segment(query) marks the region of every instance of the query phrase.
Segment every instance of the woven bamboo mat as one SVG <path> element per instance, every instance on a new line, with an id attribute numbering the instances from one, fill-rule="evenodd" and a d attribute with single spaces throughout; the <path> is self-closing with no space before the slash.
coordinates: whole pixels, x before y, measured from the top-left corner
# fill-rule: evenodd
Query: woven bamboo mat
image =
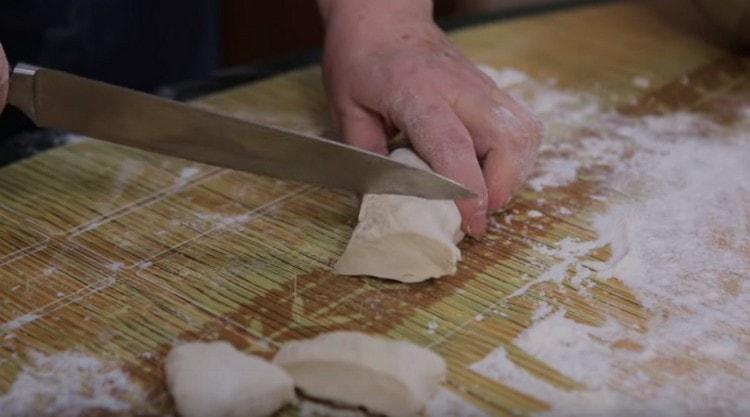
<path id="1" fill-rule="evenodd" d="M 531 323 L 531 316 L 540 299 L 565 308 L 576 321 L 597 326 L 608 316 L 636 327 L 646 326 L 649 316 L 627 287 L 615 279 L 597 282 L 586 299 L 571 289 L 544 284 L 532 286 L 521 297 L 510 296 L 555 263 L 532 250 L 531 243 L 552 246 L 564 237 L 595 238 L 588 219 L 606 203 L 595 198 L 602 186 L 582 175 L 576 183 L 539 195 L 528 188 L 500 215 L 483 241 L 466 240 L 460 245 L 464 257 L 457 276 L 409 286 L 372 279 L 335 276 L 329 271 L 348 240 L 355 221 L 358 201 L 354 195 L 214 168 L 85 139 L 0 169 L 0 321 L 5 338 L 0 341 L 0 391 L 6 391 L 25 362 L 29 349 L 49 354 L 72 350 L 119 364 L 147 393 L 150 405 L 141 412 L 159 414 L 171 411 L 171 401 L 164 389 L 161 360 L 177 340 L 227 340 L 243 350 L 270 357 L 281 342 L 337 329 L 353 329 L 383 334 L 433 348 L 448 360 L 450 372 L 448 386 L 482 409 L 497 415 L 526 414 L 547 409 L 549 404 L 465 369 L 498 346 L 506 346 L 513 362 L 557 387 L 574 390 L 584 386 L 509 343 Z M 496 67 L 515 67 L 539 79 L 554 77 L 562 87 L 588 92 L 629 114 L 650 114 L 682 108 L 699 109 L 723 118 L 726 91 L 749 91 L 748 63 L 661 23 L 648 8 L 637 4 L 610 4 L 479 26 L 454 33 L 451 37 L 473 60 Z M 205 98 L 199 103 L 234 115 L 330 136 L 318 68 L 309 68 Z M 647 75 L 652 83 L 646 92 L 632 85 L 633 75 Z M 563 204 L 575 213 L 565 218 L 553 214 Z M 592 260 L 606 261 L 610 254 L 605 250 L 591 255 Z M 539 219 L 524 216 L 530 209 L 544 213 Z M 503 221 L 509 212 L 515 215 L 511 225 Z M 689 73 L 690 86 L 678 81 Z M 283 415 L 297 414 L 291 407 Z"/>

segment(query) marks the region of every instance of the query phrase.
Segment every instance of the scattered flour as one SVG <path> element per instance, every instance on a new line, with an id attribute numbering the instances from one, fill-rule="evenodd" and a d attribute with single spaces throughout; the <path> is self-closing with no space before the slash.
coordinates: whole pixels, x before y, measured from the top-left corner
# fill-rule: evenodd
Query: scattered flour
<path id="1" fill-rule="evenodd" d="M 529 218 L 538 218 L 543 217 L 543 213 L 537 210 L 528 210 L 526 214 Z"/>
<path id="2" fill-rule="evenodd" d="M 434 319 L 427 323 L 427 328 L 426 330 L 428 334 L 434 334 L 438 328 L 439 326 L 438 322 Z"/>
<path id="3" fill-rule="evenodd" d="M 532 317 L 532 321 L 536 322 L 537 321 L 548 316 L 549 314 L 553 313 L 554 309 L 553 306 L 546 302 L 541 302 L 534 311 Z"/>
<path id="4" fill-rule="evenodd" d="M 122 269 L 125 265 L 121 262 L 114 262 L 107 265 L 107 267 L 110 271 L 116 272 Z"/>
<path id="5" fill-rule="evenodd" d="M 610 360 L 612 354 L 609 344 L 624 336 L 624 330 L 613 321 L 609 321 L 602 327 L 596 327 L 580 324 L 572 320 L 565 318 L 565 310 L 561 310 L 537 322 L 521 334 L 515 341 L 515 345 L 536 358 L 548 364 L 554 363 L 557 370 L 568 376 L 575 376 L 576 380 L 586 383 L 589 388 L 598 389 L 606 385 L 611 365 Z M 583 356 L 587 360 L 580 360 Z"/>
<path id="6" fill-rule="evenodd" d="M 423 412 L 424 417 L 486 417 L 487 415 L 470 403 L 465 400 L 460 396 L 445 388 L 440 388 L 427 403 Z"/>
<path id="7" fill-rule="evenodd" d="M 632 85 L 637 88 L 644 90 L 648 89 L 651 85 L 650 79 L 644 76 L 636 76 L 632 78 Z"/>
<path id="8" fill-rule="evenodd" d="M 29 353 L 30 363 L 21 370 L 9 390 L 0 397 L 0 415 L 16 417 L 74 417 L 97 412 L 122 413 L 130 411 L 133 407 L 144 403 L 145 397 L 139 386 L 131 382 L 125 373 L 114 367 L 103 364 L 97 359 L 78 353 L 65 352 L 49 356 L 34 352 Z"/>
<path id="9" fill-rule="evenodd" d="M 579 125 L 599 116 L 601 112 L 601 106 L 594 96 L 577 92 L 570 92 L 554 88 L 555 81 L 540 82 L 517 70 L 508 68 L 497 69 L 487 66 L 480 66 L 480 69 L 507 93 L 525 103 L 534 110 L 535 114 L 543 120 L 547 129 L 555 130 L 574 124 Z"/>
<path id="10" fill-rule="evenodd" d="M 510 360 L 504 347 L 498 347 L 479 362 L 470 366 L 471 370 L 480 374 L 487 378 L 504 384 L 525 394 L 531 395 L 555 406 L 549 415 L 560 415 L 553 410 L 559 408 L 567 410 L 569 415 L 582 416 L 631 416 L 638 415 L 634 409 L 638 404 L 626 408 L 622 399 L 615 396 L 605 390 L 581 391 L 566 391 L 542 380 L 537 378 Z"/>
<path id="11" fill-rule="evenodd" d="M 685 112 L 635 118 L 606 111 L 591 97 L 564 92 L 511 71 L 485 69 L 497 82 L 528 102 L 548 126 L 536 171 L 530 180 L 530 188 L 537 192 L 567 186 L 584 176 L 599 185 L 595 193 L 606 208 L 593 217 L 591 226 L 599 237 L 586 242 L 567 237 L 550 246 L 533 245 L 540 258 L 553 259 L 551 266 L 511 295 L 519 296 L 540 282 L 568 284 L 589 300 L 588 288 L 615 277 L 632 292 L 649 318 L 641 329 L 607 316 L 604 326 L 594 327 L 577 322 L 543 304 L 533 315 L 534 324 L 516 338 L 514 345 L 586 388 L 567 391 L 536 377 L 509 359 L 505 348 L 499 347 L 469 369 L 551 404 L 550 415 L 750 416 L 750 120 L 740 119 L 732 128 L 720 127 L 702 115 Z M 612 254 L 605 263 L 594 258 L 594 252 L 608 247 Z M 632 80 L 640 88 L 649 88 L 650 81 Z"/>
<path id="12" fill-rule="evenodd" d="M 251 214 L 226 215 L 215 213 L 194 213 L 197 219 L 202 222 L 208 223 L 212 226 L 218 226 L 226 228 L 228 227 L 239 226 L 248 222 L 252 218 Z"/>
<path id="13" fill-rule="evenodd" d="M 15 318 L 16 319 L 11 320 L 0 325 L 0 332 L 5 333 L 11 332 L 18 329 L 26 324 L 34 321 L 40 317 L 36 314 L 28 313 Z"/>
<path id="14" fill-rule="evenodd" d="M 196 167 L 189 166 L 189 167 L 182 168 L 179 174 L 179 178 L 182 180 L 186 180 L 194 176 L 200 172 L 200 169 Z"/>

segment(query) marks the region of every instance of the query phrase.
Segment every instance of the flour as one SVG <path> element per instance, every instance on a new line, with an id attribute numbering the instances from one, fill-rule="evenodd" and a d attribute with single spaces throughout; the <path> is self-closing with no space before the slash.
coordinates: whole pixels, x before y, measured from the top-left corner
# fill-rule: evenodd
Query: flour
<path id="1" fill-rule="evenodd" d="M 529 373 L 509 359 L 505 347 L 499 347 L 469 369 L 551 404 L 548 415 L 653 415 L 660 416 L 707 415 L 741 416 L 750 414 L 750 233 L 750 114 L 741 113 L 733 128 L 722 127 L 701 115 L 685 112 L 635 118 L 612 113 L 591 98 L 561 91 L 534 80 L 500 70 L 492 73 L 497 81 L 516 80 L 506 86 L 529 102 L 545 122 L 553 123 L 541 147 L 539 166 L 530 180 L 530 190 L 542 193 L 573 184 L 583 176 L 597 185 L 597 191 L 587 196 L 606 206 L 589 221 L 598 238 L 583 241 L 567 237 L 551 245 L 532 244 L 539 257 L 552 260 L 548 267 L 510 296 L 521 296 L 538 283 L 550 283 L 575 289 L 586 299 L 591 299 L 590 288 L 615 277 L 633 294 L 649 318 L 643 329 L 605 316 L 604 326 L 595 327 L 573 321 L 564 311 L 542 304 L 532 316 L 533 323 L 512 342 L 518 348 L 585 387 L 578 390 L 565 390 Z M 582 114 L 560 114 L 551 103 L 582 110 Z M 606 248 L 612 253 L 604 262 L 597 259 L 595 254 Z M 649 88 L 651 81 L 633 80 L 634 87 Z M 559 209 L 559 214 L 571 215 L 572 211 Z"/>
<path id="2" fill-rule="evenodd" d="M 215 227 L 231 228 L 238 227 L 252 219 L 251 214 L 247 213 L 236 215 L 226 215 L 215 213 L 207 213 L 199 212 L 194 214 L 201 222 L 205 222 Z"/>
<path id="3" fill-rule="evenodd" d="M 107 269 L 108 269 L 113 272 L 116 272 L 124 268 L 124 264 L 121 262 L 114 262 L 107 265 Z"/>
<path id="4" fill-rule="evenodd" d="M 470 369 L 488 378 L 509 386 L 516 390 L 555 405 L 549 415 L 559 415 L 553 410 L 558 409 L 567 409 L 570 415 L 583 416 L 632 416 L 638 407 L 637 403 L 627 407 L 626 400 L 605 390 L 594 390 L 586 392 L 578 390 L 567 391 L 537 378 L 510 360 L 506 351 L 503 347 L 499 347 L 486 356 L 483 360 L 472 365 Z M 618 412 L 612 410 L 623 410 L 628 408 L 628 411 Z"/>
<path id="5" fill-rule="evenodd" d="M 48 356 L 34 352 L 29 353 L 30 363 L 23 368 L 8 391 L 0 397 L 0 415 L 18 417 L 37 417 L 46 416 L 73 417 L 93 412 L 124 413 L 145 402 L 145 397 L 139 386 L 131 382 L 125 373 L 113 366 L 104 364 L 97 359 L 78 353 L 66 352 Z"/>
<path id="6" fill-rule="evenodd" d="M 517 70 L 508 68 L 498 69 L 480 65 L 480 69 L 508 94 L 529 106 L 539 118 L 544 121 L 546 128 L 555 130 L 563 126 L 585 123 L 600 115 L 603 106 L 592 96 L 584 93 L 567 91 L 554 88 L 555 80 L 550 80 L 543 82 L 536 80 Z"/>
<path id="7" fill-rule="evenodd" d="M 0 332 L 5 333 L 11 332 L 29 323 L 34 321 L 40 317 L 39 315 L 32 313 L 28 313 L 15 318 L 16 319 L 11 320 L 0 325 Z"/>
<path id="8" fill-rule="evenodd" d="M 189 179 L 194 176 L 200 172 L 200 169 L 196 167 L 189 166 L 181 169 L 179 174 L 179 178 L 184 181 Z"/>
<path id="9" fill-rule="evenodd" d="M 429 334 L 435 334 L 439 326 L 438 322 L 436 320 L 432 319 L 427 324 L 426 328 L 426 332 Z"/>
<path id="10" fill-rule="evenodd" d="M 538 218 L 543 217 L 543 213 L 537 210 L 528 210 L 526 213 L 527 217 L 532 218 Z"/>
<path id="11" fill-rule="evenodd" d="M 534 311 L 532 317 L 532 321 L 536 322 L 554 312 L 554 307 L 546 302 L 541 302 Z"/>
<path id="12" fill-rule="evenodd" d="M 458 395 L 445 388 L 440 388 L 428 402 L 423 412 L 424 417 L 486 417 L 486 414 Z"/>
<path id="13" fill-rule="evenodd" d="M 650 79 L 644 76 L 634 76 L 631 82 L 633 86 L 639 89 L 645 90 L 649 88 L 651 85 Z"/>

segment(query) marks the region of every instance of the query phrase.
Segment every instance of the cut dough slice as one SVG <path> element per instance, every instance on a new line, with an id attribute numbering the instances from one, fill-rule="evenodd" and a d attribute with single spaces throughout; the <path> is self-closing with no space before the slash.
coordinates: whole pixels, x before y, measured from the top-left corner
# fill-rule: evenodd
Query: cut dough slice
<path id="1" fill-rule="evenodd" d="M 168 387 L 174 399 L 177 410 L 182 417 L 258 417 L 270 415 L 286 403 L 295 401 L 293 380 L 283 369 L 260 358 L 242 353 L 226 342 L 213 342 L 209 343 L 195 342 L 174 347 L 166 357 L 165 366 Z"/>
<path id="2" fill-rule="evenodd" d="M 310 396 L 353 406 L 362 406 L 371 411 L 391 416 L 412 416 L 418 413 L 446 377 L 446 365 L 443 358 L 429 350 L 407 342 L 390 340 L 361 333 L 340 331 L 324 334 L 309 340 L 290 342 L 284 345 L 274 358 L 274 362 L 284 368 L 293 378 L 297 387 Z"/>
<path id="3" fill-rule="evenodd" d="M 460 227 L 461 216 L 454 202 L 449 200 L 429 200 L 411 196 L 366 194 L 363 198 L 359 214 L 359 222 L 355 229 L 344 253 L 335 266 L 334 272 L 343 275 L 366 275 L 406 282 L 418 282 L 430 278 L 454 274 L 461 255 L 456 245 L 463 237 Z M 429 166 L 410 150 L 403 148 L 392 152 L 390 158 L 429 171 Z"/>

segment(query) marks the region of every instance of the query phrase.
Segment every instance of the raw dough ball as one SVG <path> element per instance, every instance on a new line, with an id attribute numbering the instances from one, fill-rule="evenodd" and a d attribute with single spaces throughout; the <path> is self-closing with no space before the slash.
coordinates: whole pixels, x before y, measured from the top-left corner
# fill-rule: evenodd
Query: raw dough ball
<path id="1" fill-rule="evenodd" d="M 264 360 L 241 352 L 225 342 L 213 342 L 209 343 L 195 342 L 181 345 L 173 348 L 166 358 L 165 365 L 167 384 L 175 402 L 177 409 L 181 417 L 258 417 L 271 415 L 284 404 L 295 400 L 293 380 L 283 369 Z"/>
<path id="2" fill-rule="evenodd" d="M 283 367 L 293 378 L 297 387 L 310 396 L 354 406 L 363 406 L 371 411 L 391 416 L 411 416 L 418 413 L 446 377 L 446 365 L 443 358 L 429 350 L 407 342 L 390 340 L 361 333 L 340 331 L 324 334 L 309 340 L 289 342 L 283 346 L 274 359 L 274 363 Z"/>
<path id="3" fill-rule="evenodd" d="M 334 268 L 335 273 L 345 275 L 366 275 L 397 280 L 403 282 L 418 282 L 430 278 L 454 274 L 461 255 L 456 245 L 463 237 L 460 227 L 461 216 L 454 202 L 449 200 L 429 200 L 411 196 L 366 194 L 363 199 L 359 214 L 359 222 L 355 229 L 344 253 Z M 390 158 L 429 171 L 429 166 L 410 150 L 403 148 L 392 152 Z"/>

